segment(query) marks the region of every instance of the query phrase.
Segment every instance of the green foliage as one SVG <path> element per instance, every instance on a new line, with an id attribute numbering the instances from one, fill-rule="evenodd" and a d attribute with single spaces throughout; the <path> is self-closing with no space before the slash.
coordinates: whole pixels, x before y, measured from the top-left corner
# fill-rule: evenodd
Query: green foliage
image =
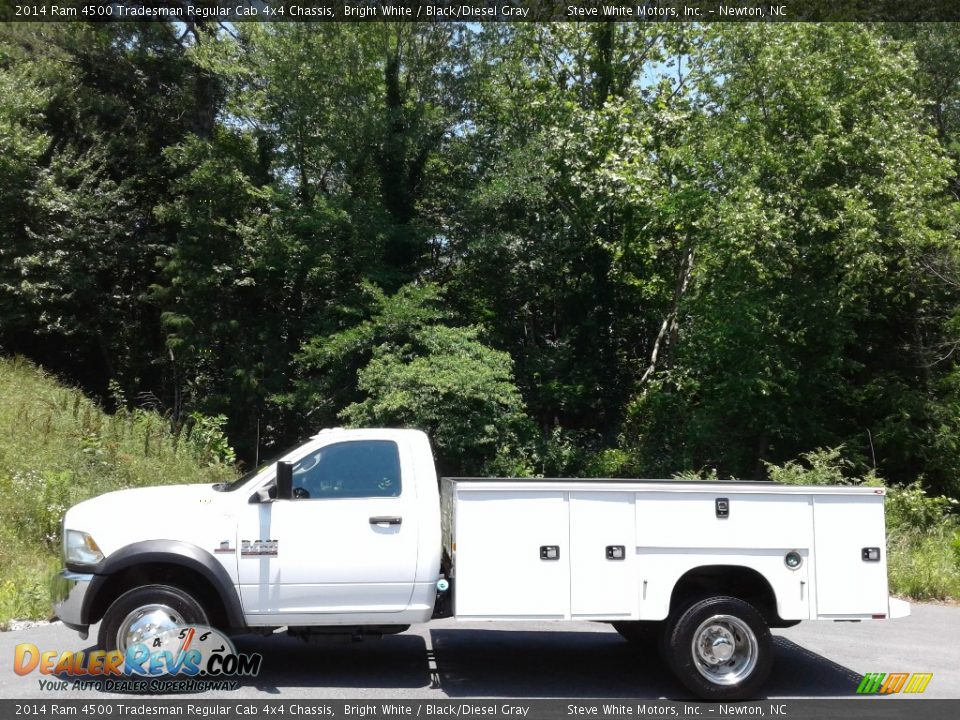
<path id="1" fill-rule="evenodd" d="M 891 590 L 896 593 L 921 600 L 929 599 L 942 600 L 960 598 L 960 564 L 955 550 L 960 539 L 960 531 L 954 523 L 952 527 L 938 526 L 926 532 L 893 532 L 888 539 L 888 576 Z"/>
<path id="2" fill-rule="evenodd" d="M 584 474 L 590 477 L 609 478 L 622 478 L 634 475 L 630 466 L 631 459 L 628 453 L 622 449 L 608 448 L 597 451 L 589 461 Z"/>
<path id="3" fill-rule="evenodd" d="M 382 346 L 399 347 L 413 341 L 414 336 L 431 326 L 446 321 L 451 314 L 440 307 L 440 288 L 434 284 L 406 285 L 390 298 L 376 285 L 365 283 L 361 287 L 360 301 L 369 317 L 340 331 L 306 339 L 297 358 L 298 374 L 292 394 L 277 399 L 281 402 L 294 407 L 302 414 L 311 416 L 314 423 L 330 424 L 336 421 L 339 410 L 363 398 L 357 386 L 358 372 L 372 360 L 374 348 Z"/>
<path id="4" fill-rule="evenodd" d="M 477 178 L 458 219 L 466 226 L 452 238 L 455 259 L 453 287 L 470 318 L 481 318 L 490 328 L 492 340 L 515 358 L 517 379 L 546 443 L 557 426 L 591 439 L 600 433 L 608 443 L 634 380 L 637 353 L 642 351 L 662 297 L 651 298 L 622 266 L 623 248 L 666 246 L 657 237 L 662 224 L 652 222 L 640 197 L 615 196 L 604 178 L 608 167 L 616 164 L 622 137 L 637 128 L 655 137 L 644 146 L 649 155 L 657 154 L 674 127 L 662 127 L 654 105 L 685 104 L 684 96 L 660 81 L 678 50 L 678 34 L 670 27 L 639 24 L 593 26 L 561 25 L 487 26 L 479 38 L 480 56 L 476 68 L 478 103 L 476 132 L 463 139 L 477 169 Z M 642 270 L 658 286 L 672 262 L 671 247 Z M 647 176 L 650 195 L 664 190 L 664 175 Z"/>
<path id="5" fill-rule="evenodd" d="M 511 474 L 528 474 L 510 458 L 516 457 L 526 424 L 523 401 L 513 381 L 511 357 L 481 343 L 477 327 L 450 327 L 440 323 L 447 315 L 437 307 L 441 292 L 433 285 L 403 287 L 391 297 L 372 286 L 365 288 L 374 305 L 369 319 L 345 331 L 306 343 L 300 359 L 306 374 L 299 387 L 300 403 L 316 403 L 338 386 L 357 398 L 339 413 L 339 417 L 353 426 L 398 426 L 418 428 L 429 432 L 443 472 L 454 474 L 477 474 L 494 467 L 514 469 Z M 349 368 L 357 368 L 354 389 L 346 372 Z"/>
<path id="6" fill-rule="evenodd" d="M 872 473 L 866 478 L 852 478 L 847 475 L 854 465 L 842 456 L 843 447 L 818 449 L 801 455 L 801 461 L 790 460 L 780 466 L 766 463 L 769 480 L 779 483 L 795 485 L 839 485 L 862 484 L 877 484 L 876 476 Z"/>
<path id="7" fill-rule="evenodd" d="M 441 466 L 447 473 L 488 472 L 488 467 L 507 447 L 517 445 L 517 433 L 525 418 L 522 399 L 512 380 L 512 362 L 507 354 L 479 343 L 477 329 L 426 326 L 413 335 L 410 343 L 400 346 L 377 346 L 371 360 L 358 374 L 358 388 L 367 398 L 347 406 L 339 415 L 353 426 L 401 426 L 423 428 L 431 437 Z"/>
<path id="8" fill-rule="evenodd" d="M 539 435 L 524 452 L 525 460 L 536 476 L 549 477 L 576 477 L 609 478 L 636 476 L 630 463 L 634 460 L 628 453 L 619 449 L 604 447 L 603 438 L 599 434 L 581 430 L 570 430 L 555 426 L 547 433 Z"/>
<path id="9" fill-rule="evenodd" d="M 215 88 L 197 76 L 181 32 L 171 24 L 120 24 L 107 28 L 22 24 L 0 29 L 0 86 L 13 82 L 20 89 L 0 101 L 0 129 L 12 123 L 20 140 L 2 151 L 22 168 L 1 183 L 11 206 L 0 208 L 4 258 L 0 266 L 0 343 L 8 353 L 25 352 L 46 366 L 62 369 L 88 389 L 102 396 L 110 379 L 118 380 L 131 394 L 145 390 L 162 393 L 162 355 L 157 345 L 156 308 L 149 302 L 148 289 L 155 279 L 158 262 L 169 246 L 168 230 L 154 215 L 155 206 L 169 194 L 170 171 L 163 150 L 192 132 L 203 132 L 212 118 L 207 104 L 216 100 Z M 6 98 L 21 98 L 9 106 Z"/>
<path id="10" fill-rule="evenodd" d="M 953 241 L 944 190 L 949 170 L 930 128 L 917 128 L 922 106 L 908 88 L 912 63 L 863 27 L 823 25 L 773 28 L 760 24 L 742 28 L 717 27 L 714 42 L 704 49 L 713 70 L 701 83 L 702 99 L 715 109 L 698 127 L 704 141 L 684 150 L 698 212 L 681 211 L 681 217 L 694 219 L 688 230 L 693 246 L 689 277 L 677 305 L 679 315 L 669 364 L 658 363 L 659 382 L 643 384 L 628 413 L 626 440 L 636 442 L 638 456 L 659 466 L 717 466 L 724 475 L 759 477 L 767 460 L 780 460 L 817 445 L 844 445 L 862 468 L 874 454 L 882 471 L 901 480 L 911 477 L 905 461 L 919 450 L 927 402 L 937 393 L 923 359 L 930 311 L 942 301 L 941 287 L 920 270 L 926 259 L 948 253 Z"/>
<path id="11" fill-rule="evenodd" d="M 677 473 L 673 476 L 673 479 L 680 480 L 684 480 L 693 482 L 712 481 L 717 481 L 720 479 L 716 468 L 704 468 L 696 471 L 690 470 Z"/>
<path id="12" fill-rule="evenodd" d="M 60 570 L 61 562 L 52 552 L 24 546 L 6 528 L 0 536 L 5 548 L 0 553 L 0 629 L 5 629 L 8 622 L 13 619 L 47 619 L 51 612 L 49 580 L 52 574 Z"/>
<path id="13" fill-rule="evenodd" d="M 201 459 L 207 459 L 208 464 L 232 466 L 236 461 L 236 454 L 224 432 L 227 419 L 224 415 L 206 416 L 199 412 L 195 411 L 190 414 L 189 428 L 186 433 L 185 440 L 192 448 L 197 457 Z"/>
<path id="14" fill-rule="evenodd" d="M 582 432 L 568 431 L 558 426 L 553 428 L 539 443 L 534 459 L 537 474 L 547 477 L 574 477 L 587 474 L 587 466 L 591 458 L 591 454 L 588 449 L 589 441 Z"/>
<path id="15" fill-rule="evenodd" d="M 956 499 L 945 496 L 929 496 L 918 481 L 904 487 L 892 488 L 888 491 L 885 508 L 888 529 L 893 531 L 918 532 L 922 533 L 957 525 L 951 514 L 957 511 L 958 503 Z"/>
<path id="16" fill-rule="evenodd" d="M 0 358 L 0 540 L 0 622 L 13 617 L 43 617 L 49 610 L 46 569 L 57 563 L 60 551 L 60 522 L 67 508 L 90 497 L 122 488 L 160 484 L 214 482 L 231 479 L 235 474 L 230 466 L 214 461 L 214 453 L 229 457 L 232 451 L 221 444 L 207 445 L 211 438 L 222 444 L 221 419 L 200 419 L 195 441 L 179 442 L 164 417 L 141 410 L 108 415 L 77 390 L 60 384 L 25 360 Z"/>

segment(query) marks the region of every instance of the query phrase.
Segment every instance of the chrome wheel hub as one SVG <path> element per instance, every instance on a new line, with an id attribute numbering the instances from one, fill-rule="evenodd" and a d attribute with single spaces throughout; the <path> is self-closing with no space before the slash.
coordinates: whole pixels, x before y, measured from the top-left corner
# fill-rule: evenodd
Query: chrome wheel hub
<path id="1" fill-rule="evenodd" d="M 758 656 L 758 643 L 755 635 L 748 625 L 737 617 L 726 615 L 715 615 L 703 621 L 694 633 L 691 650 L 695 665 L 699 673 L 714 685 L 733 685 L 739 683 L 751 674 L 756 667 Z"/>
<path id="2" fill-rule="evenodd" d="M 150 604 L 141 607 L 128 614 L 120 625 L 117 632 L 117 648 L 122 651 L 153 636 L 186 624 L 182 616 L 167 605 L 159 604 Z"/>

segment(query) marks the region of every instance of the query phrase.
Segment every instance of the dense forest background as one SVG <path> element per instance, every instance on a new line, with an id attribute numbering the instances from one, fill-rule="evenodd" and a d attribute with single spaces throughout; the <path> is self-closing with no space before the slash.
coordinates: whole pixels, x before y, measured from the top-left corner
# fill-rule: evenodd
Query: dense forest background
<path id="1" fill-rule="evenodd" d="M 443 473 L 568 475 L 768 477 L 769 467 L 819 448 L 834 447 L 851 475 L 874 471 L 896 484 L 921 480 L 930 491 L 960 494 L 960 27 L 955 25 L 681 24 L 194 24 L 0 26 L 0 354 L 25 356 L 97 397 L 107 409 L 151 408 L 164 414 L 174 432 L 194 426 L 223 431 L 246 465 L 326 425 L 414 425 L 432 433 Z"/>

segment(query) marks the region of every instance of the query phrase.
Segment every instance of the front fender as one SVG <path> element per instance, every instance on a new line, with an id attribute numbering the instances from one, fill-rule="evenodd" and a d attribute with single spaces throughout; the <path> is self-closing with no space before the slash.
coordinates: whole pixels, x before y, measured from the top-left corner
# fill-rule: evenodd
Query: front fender
<path id="1" fill-rule="evenodd" d="M 231 578 L 223 566 L 211 553 L 193 544 L 176 540 L 148 540 L 129 544 L 112 553 L 92 569 L 93 577 L 84 595 L 81 611 L 81 622 L 91 624 L 100 620 L 105 609 L 104 603 L 99 600 L 103 592 L 110 589 L 111 581 L 117 574 L 134 567 L 150 564 L 159 564 L 187 569 L 196 572 L 210 584 L 222 603 L 230 628 L 242 628 L 246 626 L 239 597 Z"/>

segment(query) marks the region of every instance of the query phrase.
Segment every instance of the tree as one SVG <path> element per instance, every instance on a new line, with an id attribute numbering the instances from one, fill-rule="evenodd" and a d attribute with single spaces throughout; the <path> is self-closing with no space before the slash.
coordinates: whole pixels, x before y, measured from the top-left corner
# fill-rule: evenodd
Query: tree
<path id="1" fill-rule="evenodd" d="M 441 192 L 432 178 L 455 129 L 465 119 L 464 73 L 469 64 L 469 34 L 458 24 L 363 23 L 359 24 L 283 24 L 242 28 L 243 65 L 251 77 L 247 85 L 255 121 L 274 135 L 282 178 L 287 178 L 306 207 L 316 194 L 341 203 L 351 215 L 363 244 L 357 248 L 366 277 L 392 292 L 421 273 L 430 264 L 435 215 L 439 204 L 432 196 Z"/>
<path id="2" fill-rule="evenodd" d="M 343 408 L 339 416 L 354 426 L 402 426 L 422 429 L 430 435 L 443 474 L 526 474 L 530 471 L 522 460 L 521 436 L 526 429 L 523 402 L 513 380 L 511 359 L 506 353 L 489 348 L 479 341 L 477 329 L 427 326 L 411 337 L 411 342 L 403 346 L 380 346 L 374 349 L 372 360 L 358 373 L 358 388 L 367 398 Z"/>
<path id="3" fill-rule="evenodd" d="M 450 316 L 439 307 L 441 294 L 437 286 L 406 286 L 390 297 L 373 286 L 366 287 L 373 303 L 369 319 L 352 328 L 307 342 L 299 359 L 303 377 L 298 382 L 298 404 L 305 414 L 329 415 L 333 413 L 351 425 L 416 427 L 430 433 L 442 470 L 448 474 L 479 474 L 496 468 L 514 473 L 527 473 L 520 445 L 527 431 L 523 402 L 513 380 L 510 355 L 482 344 L 478 327 L 452 327 L 442 323 Z"/>
<path id="4" fill-rule="evenodd" d="M 931 388 L 923 353 L 928 307 L 940 291 L 921 271 L 922 258 L 951 240 L 944 194 L 947 166 L 914 95 L 909 92 L 910 58 L 883 45 L 870 30 L 855 26 L 759 26 L 719 30 L 705 49 L 713 72 L 698 89 L 708 102 L 702 166 L 713 170 L 700 180 L 709 200 L 702 206 L 696 261 L 685 303 L 673 368 L 657 375 L 655 392 L 639 393 L 631 410 L 632 433 L 649 465 L 664 467 L 712 465 L 731 475 L 761 476 L 763 460 L 789 458 L 811 447 L 845 444 L 854 460 L 877 463 L 883 474 L 899 480 L 909 476 L 913 459 L 900 422 Z"/>
<path id="5" fill-rule="evenodd" d="M 199 127 L 196 121 L 218 99 L 207 83 L 200 86 L 191 82 L 201 72 L 190 58 L 191 46 L 172 23 L 113 23 L 104 25 L 11 25 L 0 33 L 0 76 L 24 88 L 23 102 L 30 102 L 33 115 L 24 125 L 22 113 L 14 106 L 0 109 L 3 116 L 20 124 L 31 147 L 28 166 L 21 167 L 10 186 L 20 210 L 7 216 L 5 266 L 13 271 L 4 303 L 12 324 L 3 328 L 3 341 L 7 352 L 24 352 L 48 366 L 66 373 L 92 391 L 105 397 L 109 380 L 117 380 L 133 396 L 143 390 L 159 390 L 164 377 L 158 312 L 149 300 L 148 287 L 156 280 L 157 264 L 170 244 L 170 234 L 154 215 L 155 205 L 167 195 L 171 176 L 162 151 Z"/>
<path id="6" fill-rule="evenodd" d="M 516 358 L 518 379 L 533 416 L 546 437 L 557 427 L 589 432 L 596 442 L 611 442 L 618 431 L 624 404 L 623 387 L 632 383 L 637 354 L 645 353 L 660 323 L 661 288 L 648 292 L 660 282 L 651 278 L 645 289 L 626 269 L 625 248 L 643 242 L 647 218 L 630 199 L 607 192 L 606 169 L 616 162 L 622 136 L 635 127 L 666 143 L 672 130 L 659 125 L 656 111 L 684 101 L 679 83 L 652 81 L 683 43 L 682 32 L 661 25 L 612 24 L 487 26 L 481 36 L 481 57 L 473 72 L 478 79 L 475 131 L 466 138 L 472 150 L 471 164 L 477 168 L 474 188 L 456 219 L 451 245 L 453 285 L 465 315 L 489 322 L 492 340 Z M 658 266 L 643 270 L 651 274 L 664 270 Z"/>

